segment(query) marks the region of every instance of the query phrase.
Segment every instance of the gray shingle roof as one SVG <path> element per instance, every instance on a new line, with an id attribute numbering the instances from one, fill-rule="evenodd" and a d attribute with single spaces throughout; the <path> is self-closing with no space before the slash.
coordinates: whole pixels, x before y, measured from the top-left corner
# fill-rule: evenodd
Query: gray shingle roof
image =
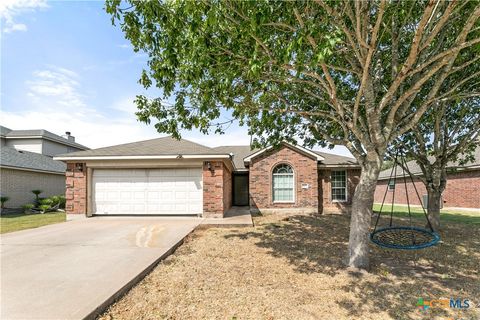
<path id="1" fill-rule="evenodd" d="M 253 151 L 249 145 L 239 145 L 237 146 L 221 146 L 213 148 L 215 150 L 219 152 L 219 153 L 223 153 L 228 154 L 233 153 L 233 161 L 237 169 L 246 169 L 244 163 L 243 159 L 248 156 L 260 150 L 258 149 L 253 149 Z"/>
<path id="2" fill-rule="evenodd" d="M 222 153 L 211 148 L 186 140 L 177 140 L 169 136 L 165 137 L 129 143 L 107 147 L 59 155 L 56 157 L 78 157 L 101 156 L 146 156 L 169 155 L 186 155 L 215 154 L 222 154 Z"/>
<path id="3" fill-rule="evenodd" d="M 244 158 L 260 150 L 258 149 L 253 149 L 248 145 L 226 146 L 221 146 L 212 148 L 205 146 L 186 140 L 177 140 L 169 136 L 165 137 L 107 147 L 70 153 L 56 156 L 62 158 L 117 156 L 161 156 L 184 155 L 226 155 L 233 154 L 233 159 L 236 169 L 245 169 Z M 328 165 L 357 165 L 356 159 L 318 151 L 313 151 L 326 159 L 321 164 Z"/>
<path id="4" fill-rule="evenodd" d="M 5 137 L 8 133 L 12 131 L 12 130 L 6 127 L 0 125 L 0 135 L 1 137 Z"/>
<path id="5" fill-rule="evenodd" d="M 60 173 L 64 173 L 66 169 L 66 164 L 60 161 L 53 160 L 52 158 L 41 154 L 24 151 L 20 151 L 13 148 L 5 146 L 1 148 L 0 159 L 0 166 L 35 170 Z"/>
<path id="6" fill-rule="evenodd" d="M 447 163 L 447 168 L 464 168 L 466 169 L 472 167 L 476 167 L 480 166 L 480 145 L 475 151 L 474 155 L 475 161 L 460 165 L 459 161 L 451 161 Z M 420 167 L 416 161 L 412 160 L 407 162 L 407 166 L 409 171 L 414 175 L 421 175 L 423 174 Z M 393 168 L 389 168 L 380 172 L 378 180 L 380 180 L 389 178 Z M 403 177 L 403 168 L 397 165 L 396 172 L 396 177 Z M 433 162 L 435 160 L 434 157 L 429 157 L 429 160 Z M 408 175 L 408 171 L 405 171 L 405 174 Z"/>
<path id="7" fill-rule="evenodd" d="M 56 141 L 65 144 L 73 146 L 80 149 L 89 149 L 89 148 L 73 141 L 71 141 L 60 136 L 43 129 L 25 130 L 11 130 L 2 126 L 2 133 L 4 129 L 10 130 L 5 135 L 6 138 L 17 138 L 35 136 L 41 137 Z"/>
<path id="8" fill-rule="evenodd" d="M 326 165 L 337 165 L 342 166 L 340 165 L 351 166 L 358 166 L 358 161 L 354 158 L 343 156 L 338 155 L 314 150 L 314 152 L 318 154 L 324 158 L 325 160 L 321 162 L 321 164 Z"/>

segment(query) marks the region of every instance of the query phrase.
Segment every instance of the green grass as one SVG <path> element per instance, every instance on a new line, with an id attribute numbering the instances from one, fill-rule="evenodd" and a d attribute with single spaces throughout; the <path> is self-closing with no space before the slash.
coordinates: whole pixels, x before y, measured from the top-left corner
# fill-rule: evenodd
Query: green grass
<path id="1" fill-rule="evenodd" d="M 470 224 L 480 224 L 480 211 L 441 210 L 440 218 L 442 222 L 452 222 Z M 403 206 L 395 205 L 393 209 L 394 209 L 394 216 L 401 217 L 408 217 L 408 210 L 407 206 Z M 422 208 L 418 207 L 411 207 L 412 217 L 417 218 L 425 219 L 424 214 Z M 382 210 L 382 216 L 388 216 L 390 213 L 391 205 L 385 204 Z M 377 213 L 380 209 L 380 204 L 374 204 L 373 210 Z"/>
<path id="2" fill-rule="evenodd" d="M 21 230 L 33 228 L 66 221 L 66 214 L 63 212 L 52 212 L 54 213 L 36 214 L 12 214 L 4 215 L 0 217 L 0 233 L 6 233 Z"/>

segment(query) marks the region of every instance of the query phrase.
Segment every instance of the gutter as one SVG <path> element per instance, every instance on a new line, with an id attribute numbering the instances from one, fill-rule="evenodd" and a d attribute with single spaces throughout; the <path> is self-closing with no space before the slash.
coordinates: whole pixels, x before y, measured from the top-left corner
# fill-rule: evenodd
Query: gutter
<path id="1" fill-rule="evenodd" d="M 328 165 L 319 163 L 317 167 L 320 168 L 355 168 L 359 169 L 362 168 L 358 165 L 350 164 L 330 164 Z"/>
<path id="2" fill-rule="evenodd" d="M 36 172 L 41 173 L 54 174 L 61 175 L 65 175 L 65 172 L 52 171 L 46 170 L 35 169 L 20 167 L 10 166 L 0 165 L 0 168 L 5 169 L 17 170 L 22 171 Z"/>
<path id="3" fill-rule="evenodd" d="M 178 159 L 231 159 L 231 156 L 227 154 L 228 155 L 159 155 L 137 156 L 65 156 L 53 157 L 53 160 L 65 161 L 88 160 L 155 160 Z"/>

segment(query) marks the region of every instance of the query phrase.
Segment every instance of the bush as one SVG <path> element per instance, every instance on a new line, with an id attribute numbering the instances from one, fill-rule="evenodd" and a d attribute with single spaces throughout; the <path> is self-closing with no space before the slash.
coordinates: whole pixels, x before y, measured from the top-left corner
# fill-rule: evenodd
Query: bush
<path id="1" fill-rule="evenodd" d="M 5 201 L 6 203 L 10 198 L 6 196 L 1 196 L 0 199 L 1 204 L 1 208 L 4 208 Z"/>
<path id="2" fill-rule="evenodd" d="M 36 189 L 37 190 L 31 190 L 31 192 L 35 195 L 36 199 L 36 203 L 38 206 L 39 202 L 39 195 L 44 191 L 40 190 Z"/>
<path id="3" fill-rule="evenodd" d="M 36 206 L 33 204 L 26 204 L 22 206 L 22 207 L 24 211 L 24 213 L 28 213 Z"/>
<path id="4" fill-rule="evenodd" d="M 50 199 L 52 200 L 52 204 L 51 202 L 52 207 L 59 205 L 59 209 L 60 208 L 64 209 L 65 207 L 66 200 L 64 196 L 60 195 L 56 195 L 49 198 Z"/>
<path id="5" fill-rule="evenodd" d="M 43 198 L 45 199 L 40 199 L 39 201 L 40 205 L 48 205 L 53 206 L 54 204 L 54 200 L 50 198 Z"/>
<path id="6" fill-rule="evenodd" d="M 51 210 L 51 205 L 45 204 L 41 204 L 39 207 L 39 208 L 41 211 L 41 213 L 47 213 L 45 212 L 49 210 L 50 208 Z"/>

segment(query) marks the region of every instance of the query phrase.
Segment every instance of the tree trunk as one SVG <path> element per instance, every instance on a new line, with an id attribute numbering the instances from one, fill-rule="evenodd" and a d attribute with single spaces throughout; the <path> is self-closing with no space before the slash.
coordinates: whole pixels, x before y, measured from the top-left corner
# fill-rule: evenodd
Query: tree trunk
<path id="1" fill-rule="evenodd" d="M 431 176 L 428 176 L 426 186 L 428 197 L 428 209 L 427 209 L 429 220 L 431 224 L 434 231 L 439 231 L 441 227 L 440 220 L 441 195 L 445 189 L 446 185 L 446 176 L 445 165 L 442 167 L 435 166 L 431 172 Z M 427 227 L 429 227 L 428 224 L 427 222 Z"/>
<path id="2" fill-rule="evenodd" d="M 428 191 L 428 217 L 432 227 L 435 231 L 439 231 L 441 226 L 440 223 L 440 219 L 441 197 L 442 193 L 440 190 L 433 188 L 428 188 L 427 193 Z"/>
<path id="3" fill-rule="evenodd" d="M 381 161 L 366 161 L 362 166 L 359 184 L 356 188 L 353 199 L 350 229 L 348 257 L 348 266 L 358 268 L 365 269 L 369 269 L 369 237 L 372 214 L 372 210 L 374 199 L 374 194 L 381 165 Z"/>

